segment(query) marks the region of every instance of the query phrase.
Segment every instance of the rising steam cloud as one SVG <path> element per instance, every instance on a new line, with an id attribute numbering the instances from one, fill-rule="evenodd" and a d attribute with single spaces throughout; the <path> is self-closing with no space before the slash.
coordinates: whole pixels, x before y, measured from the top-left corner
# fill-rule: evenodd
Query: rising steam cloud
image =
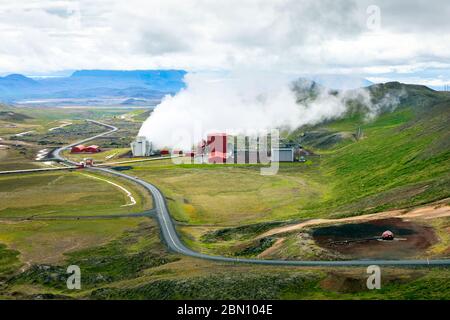
<path id="1" fill-rule="evenodd" d="M 138 134 L 151 140 L 156 148 L 167 147 L 188 150 L 208 133 L 215 132 L 226 132 L 230 134 L 248 134 L 266 132 L 271 129 L 278 128 L 293 129 L 306 124 L 315 124 L 327 119 L 338 118 L 346 112 L 348 99 L 356 99 L 371 108 L 370 97 L 367 90 L 356 90 L 338 93 L 319 87 L 314 89 L 314 97 L 302 100 L 297 91 L 292 90 L 293 79 L 283 76 L 271 74 L 258 75 L 252 74 L 235 74 L 217 79 L 209 75 L 195 74 L 188 74 L 185 79 L 187 87 L 174 96 L 166 96 L 142 126 Z"/>

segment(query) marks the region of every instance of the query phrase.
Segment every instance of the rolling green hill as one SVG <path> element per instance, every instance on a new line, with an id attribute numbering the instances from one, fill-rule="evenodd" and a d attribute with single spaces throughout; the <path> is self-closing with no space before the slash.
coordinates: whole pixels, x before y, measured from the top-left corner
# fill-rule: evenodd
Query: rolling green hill
<path id="1" fill-rule="evenodd" d="M 367 117 L 368 111 L 362 105 L 354 104 L 345 117 L 309 128 L 300 128 L 290 135 L 289 139 L 297 141 L 321 154 L 321 171 L 331 185 L 334 196 L 320 205 L 324 208 L 336 208 L 337 214 L 358 214 L 362 212 L 373 212 L 396 207 L 406 207 L 445 198 L 450 196 L 450 97 L 448 93 L 435 91 L 423 86 L 394 83 L 375 85 L 369 88 L 374 106 L 380 106 L 378 115 L 373 118 Z M 390 96 L 395 103 L 383 103 Z"/>

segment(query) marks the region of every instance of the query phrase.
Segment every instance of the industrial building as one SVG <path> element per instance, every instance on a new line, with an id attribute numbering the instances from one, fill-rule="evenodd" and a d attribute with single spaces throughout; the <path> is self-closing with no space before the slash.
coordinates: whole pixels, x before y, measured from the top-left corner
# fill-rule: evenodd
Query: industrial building
<path id="1" fill-rule="evenodd" d="M 158 150 L 152 150 L 152 143 L 143 136 L 138 136 L 135 141 L 131 143 L 132 154 L 136 157 L 145 157 L 157 154 L 162 155 L 184 155 L 193 158 L 196 163 L 209 163 L 213 164 L 234 163 L 268 163 L 268 161 L 279 162 L 290 162 L 299 161 L 304 162 L 303 149 L 298 145 L 294 145 L 283 143 L 279 146 L 274 147 L 267 146 L 268 141 L 266 137 L 262 138 L 254 137 L 229 135 L 225 133 L 210 133 L 205 140 L 200 141 L 195 149 L 189 152 L 183 153 L 182 150 L 177 149 L 170 151 L 166 149 Z"/>
<path id="2" fill-rule="evenodd" d="M 276 162 L 293 162 L 297 159 L 296 155 L 301 149 L 300 147 L 287 144 L 282 144 L 281 146 L 272 148 L 268 150 L 266 145 L 262 146 L 260 139 L 256 137 L 236 136 L 227 135 L 226 133 L 214 133 L 207 136 L 207 140 L 203 140 L 198 146 L 196 156 L 198 160 L 202 162 L 208 159 L 208 163 L 263 163 L 269 160 Z"/>
<path id="3" fill-rule="evenodd" d="M 217 133 L 213 134 L 209 134 L 207 138 L 206 144 L 208 149 L 208 163 L 226 163 L 229 155 L 227 153 L 227 135 L 224 133 Z"/>
<path id="4" fill-rule="evenodd" d="M 83 145 L 78 145 L 71 148 L 71 153 L 78 153 L 85 152 L 83 151 L 87 148 Z"/>
<path id="5" fill-rule="evenodd" d="M 143 157 L 150 156 L 152 153 L 152 143 L 143 136 L 138 136 L 135 141 L 131 143 L 131 147 L 132 153 L 134 157 Z"/>
<path id="6" fill-rule="evenodd" d="M 86 146 L 82 145 L 78 145 L 71 148 L 71 153 L 93 153 L 100 152 L 101 150 L 99 146 L 95 145 Z"/>
<path id="7" fill-rule="evenodd" d="M 294 148 L 292 147 L 280 147 L 278 148 L 272 148 L 271 153 L 272 159 L 270 159 L 274 162 L 294 162 Z"/>
<path id="8" fill-rule="evenodd" d="M 99 146 L 95 145 L 91 145 L 91 146 L 86 147 L 84 151 L 85 152 L 89 153 L 93 153 L 100 152 L 101 150 Z"/>

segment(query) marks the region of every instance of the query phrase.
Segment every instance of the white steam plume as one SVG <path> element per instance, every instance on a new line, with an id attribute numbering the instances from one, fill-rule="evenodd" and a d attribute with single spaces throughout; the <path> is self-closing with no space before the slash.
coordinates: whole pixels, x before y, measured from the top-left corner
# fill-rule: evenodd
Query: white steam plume
<path id="1" fill-rule="evenodd" d="M 185 78 L 186 88 L 174 96 L 166 96 L 140 128 L 139 134 L 151 140 L 156 148 L 167 147 L 188 150 L 210 132 L 226 132 L 232 134 L 267 131 L 273 128 L 284 128 L 293 129 L 306 124 L 314 124 L 324 120 L 336 118 L 343 115 L 347 109 L 346 101 L 350 99 L 357 99 L 366 105 L 370 106 L 370 97 L 366 89 L 333 94 L 323 88 L 316 88 L 314 98 L 303 102 L 297 101 L 298 97 L 292 89 L 292 78 L 271 74 L 256 74 L 252 72 L 247 74 L 236 74 L 218 79 L 205 74 L 188 74 Z"/>

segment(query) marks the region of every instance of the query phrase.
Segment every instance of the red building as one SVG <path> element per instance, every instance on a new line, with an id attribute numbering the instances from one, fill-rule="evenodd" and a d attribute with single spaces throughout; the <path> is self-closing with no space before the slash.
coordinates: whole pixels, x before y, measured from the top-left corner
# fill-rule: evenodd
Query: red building
<path id="1" fill-rule="evenodd" d="M 96 145 L 92 145 L 87 147 L 84 149 L 84 152 L 92 153 L 96 153 L 101 151 L 100 147 Z"/>
<path id="2" fill-rule="evenodd" d="M 212 134 L 208 134 L 207 141 L 207 145 L 209 149 L 209 153 L 208 162 L 211 163 L 226 163 L 227 155 L 227 137 L 226 133 L 216 133 Z"/>
<path id="3" fill-rule="evenodd" d="M 160 155 L 169 155 L 169 153 L 170 155 L 169 150 L 164 150 L 166 149 L 160 151 Z"/>
<path id="4" fill-rule="evenodd" d="M 226 163 L 227 158 L 227 154 L 226 153 L 218 152 L 212 152 L 209 154 L 208 161 L 210 163 L 214 163 L 212 164 L 221 163 Z"/>
<path id="5" fill-rule="evenodd" d="M 79 145 L 72 147 L 71 152 L 72 153 L 76 153 L 85 152 L 86 147 L 83 145 Z"/>

